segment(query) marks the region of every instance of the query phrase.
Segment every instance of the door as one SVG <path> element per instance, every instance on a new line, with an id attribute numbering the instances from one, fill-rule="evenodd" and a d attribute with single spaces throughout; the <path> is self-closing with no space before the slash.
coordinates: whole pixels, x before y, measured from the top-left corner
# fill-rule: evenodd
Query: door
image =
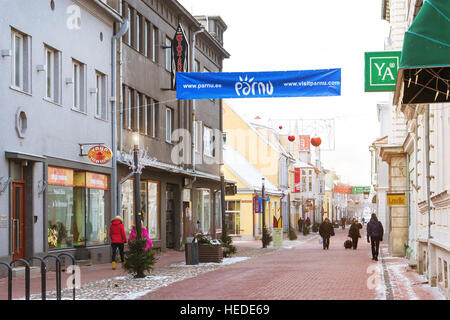
<path id="1" fill-rule="evenodd" d="M 167 185 L 166 190 L 166 247 L 169 248 L 174 248 L 174 216 L 175 206 L 174 191 L 174 187 L 170 185 Z"/>
<path id="2" fill-rule="evenodd" d="M 25 184 L 21 183 L 13 182 L 12 186 L 13 195 L 12 218 L 12 239 L 13 259 L 25 258 Z"/>
<path id="3" fill-rule="evenodd" d="M 186 239 L 189 235 L 189 231 L 190 221 L 189 216 L 190 218 L 190 203 L 188 202 L 183 202 L 183 242 L 186 242 Z"/>

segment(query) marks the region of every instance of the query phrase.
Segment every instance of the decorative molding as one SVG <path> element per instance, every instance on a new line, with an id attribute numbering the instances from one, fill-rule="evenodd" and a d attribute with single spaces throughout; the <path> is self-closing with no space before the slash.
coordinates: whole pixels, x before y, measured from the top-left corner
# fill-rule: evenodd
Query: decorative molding
<path id="1" fill-rule="evenodd" d="M 432 197 L 431 199 L 433 203 L 433 205 L 437 208 L 441 208 L 446 207 L 450 205 L 450 195 L 447 191 L 441 192 L 441 193 L 437 195 Z"/>

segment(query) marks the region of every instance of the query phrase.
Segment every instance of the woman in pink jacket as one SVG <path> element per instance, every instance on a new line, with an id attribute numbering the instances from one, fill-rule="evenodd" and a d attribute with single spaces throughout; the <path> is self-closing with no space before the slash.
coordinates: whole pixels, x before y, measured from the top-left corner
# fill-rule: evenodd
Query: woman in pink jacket
<path id="1" fill-rule="evenodd" d="M 141 238 L 147 240 L 147 244 L 144 250 L 149 250 L 152 245 L 152 242 L 150 238 L 149 237 L 147 229 L 146 230 L 145 226 L 141 225 Z M 133 225 L 129 236 L 129 241 L 135 241 L 137 235 L 135 225 Z"/>

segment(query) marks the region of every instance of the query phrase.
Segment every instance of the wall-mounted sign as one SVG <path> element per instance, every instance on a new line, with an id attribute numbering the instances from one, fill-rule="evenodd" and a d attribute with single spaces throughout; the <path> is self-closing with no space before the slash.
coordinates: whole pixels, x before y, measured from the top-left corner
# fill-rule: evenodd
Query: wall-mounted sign
<path id="1" fill-rule="evenodd" d="M 239 72 L 208 72 L 204 73 L 200 72 L 187 73 L 185 72 L 177 73 L 176 77 L 177 87 L 177 99 L 181 100 L 198 99 L 252 98 L 295 97 L 341 96 L 341 69 L 323 69 L 321 70 L 282 71 L 264 72 L 249 72 L 245 73 Z"/>
<path id="2" fill-rule="evenodd" d="M 179 24 L 174 37 L 172 40 L 172 58 L 175 65 L 176 72 L 182 72 L 186 71 L 185 66 L 187 61 L 188 43 L 186 39 L 186 36 L 182 27 L 181 24 Z"/>
<path id="3" fill-rule="evenodd" d="M 382 52 L 365 52 L 365 92 L 376 91 L 394 91 L 396 83 L 398 69 L 401 55 L 401 51 L 386 51 Z"/>
<path id="4" fill-rule="evenodd" d="M 50 185 L 69 186 L 73 186 L 73 181 L 74 171 L 71 169 L 62 168 L 49 166 L 48 169 L 48 184 Z"/>
<path id="5" fill-rule="evenodd" d="M 300 135 L 299 138 L 299 142 L 300 146 L 299 147 L 299 151 L 305 151 L 310 152 L 310 136 L 308 135 Z"/>
<path id="6" fill-rule="evenodd" d="M 88 188 L 106 190 L 108 189 L 108 179 L 106 175 L 89 172 L 86 172 L 86 187 Z"/>
<path id="7" fill-rule="evenodd" d="M 105 146 L 99 145 L 91 148 L 88 153 L 88 157 L 90 161 L 96 164 L 104 164 L 108 163 L 111 159 L 112 158 L 112 154 L 111 150 L 107 147 Z"/>
<path id="8" fill-rule="evenodd" d="M 351 186 L 335 186 L 333 191 L 334 193 L 345 194 L 351 194 L 352 192 L 353 187 Z"/>
<path id="9" fill-rule="evenodd" d="M 369 192 L 370 194 L 371 187 L 369 186 L 353 186 L 352 190 L 352 194 L 362 194 L 366 192 Z"/>
<path id="10" fill-rule="evenodd" d="M 388 194 L 387 197 L 387 205 L 390 206 L 405 206 L 406 204 L 406 198 L 405 194 Z"/>
<path id="11" fill-rule="evenodd" d="M 301 191 L 301 169 L 299 168 L 294 168 L 294 192 L 296 193 L 300 193 Z"/>

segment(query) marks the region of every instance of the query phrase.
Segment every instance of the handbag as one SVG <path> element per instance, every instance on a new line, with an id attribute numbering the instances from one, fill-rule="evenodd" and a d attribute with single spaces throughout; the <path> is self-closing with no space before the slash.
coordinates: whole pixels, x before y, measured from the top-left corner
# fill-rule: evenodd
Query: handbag
<path id="1" fill-rule="evenodd" d="M 322 244 L 323 242 L 323 238 L 321 237 L 319 237 L 319 244 Z"/>

